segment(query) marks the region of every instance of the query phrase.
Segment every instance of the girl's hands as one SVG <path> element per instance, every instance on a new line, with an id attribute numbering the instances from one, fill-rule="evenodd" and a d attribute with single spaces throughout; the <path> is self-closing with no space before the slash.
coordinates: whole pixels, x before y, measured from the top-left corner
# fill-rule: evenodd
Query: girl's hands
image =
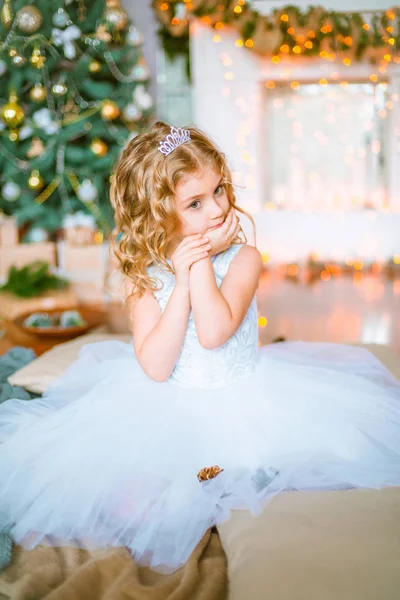
<path id="1" fill-rule="evenodd" d="M 204 236 L 210 240 L 211 246 L 210 255 L 215 255 L 229 248 L 240 232 L 240 227 L 239 220 L 233 207 L 231 208 L 222 226 L 213 230 L 207 230 L 204 235 Z"/>
<path id="2" fill-rule="evenodd" d="M 212 247 L 210 241 L 201 234 L 195 234 L 184 238 L 180 243 L 172 255 L 171 259 L 175 272 L 176 284 L 182 285 L 189 288 L 189 271 L 192 264 L 209 256 L 209 252 Z"/>

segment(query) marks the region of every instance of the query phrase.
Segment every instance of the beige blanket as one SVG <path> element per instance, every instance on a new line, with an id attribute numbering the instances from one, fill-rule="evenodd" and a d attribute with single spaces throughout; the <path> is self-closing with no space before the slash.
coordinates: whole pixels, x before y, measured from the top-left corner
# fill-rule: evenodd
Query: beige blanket
<path id="1" fill-rule="evenodd" d="M 127 549 L 120 548 L 92 551 L 70 547 L 53 547 L 42 545 L 30 551 L 15 545 L 12 564 L 0 574 L 0 599 L 25 600 L 170 600 L 224 600 L 227 596 L 227 567 L 226 556 L 217 533 L 209 529 L 183 568 L 170 575 L 163 575 L 136 564 Z"/>

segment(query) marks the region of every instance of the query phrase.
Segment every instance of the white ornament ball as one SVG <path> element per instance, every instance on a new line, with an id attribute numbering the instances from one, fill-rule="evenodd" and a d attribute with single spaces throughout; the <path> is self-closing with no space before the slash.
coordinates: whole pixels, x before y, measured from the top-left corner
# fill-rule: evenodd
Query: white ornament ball
<path id="1" fill-rule="evenodd" d="M 59 83 L 54 84 L 52 88 L 52 91 L 55 96 L 62 96 L 66 94 L 68 90 L 67 86 L 62 82 L 57 82 Z"/>
<path id="2" fill-rule="evenodd" d="M 137 85 L 134 91 L 133 97 L 138 106 L 143 110 L 149 110 L 153 105 L 153 100 L 150 94 L 148 93 L 143 85 Z"/>
<path id="3" fill-rule="evenodd" d="M 122 112 L 122 115 L 125 120 L 129 122 L 136 121 L 137 121 L 142 117 L 142 113 L 134 103 L 128 103 L 124 108 Z"/>
<path id="4" fill-rule="evenodd" d="M 17 67 L 21 67 L 25 65 L 26 63 L 26 58 L 23 56 L 18 54 L 12 58 L 12 63 Z"/>
<path id="5" fill-rule="evenodd" d="M 97 199 L 98 195 L 97 189 L 95 185 L 89 179 L 85 179 L 80 186 L 77 195 L 80 200 L 85 203 L 93 202 Z"/>
<path id="6" fill-rule="evenodd" d="M 32 243 L 41 243 L 47 241 L 49 236 L 47 231 L 41 228 L 37 227 L 30 230 L 27 236 L 29 242 Z"/>
<path id="7" fill-rule="evenodd" d="M 142 44 L 144 40 L 143 36 L 139 30 L 138 30 L 133 26 L 131 26 L 128 31 L 127 35 L 126 36 L 126 40 L 128 44 L 134 47 L 138 47 Z"/>
<path id="8" fill-rule="evenodd" d="M 70 19 L 69 15 L 63 8 L 59 8 L 57 12 L 53 15 L 52 21 L 54 26 L 59 27 L 65 27 L 68 23 Z"/>
<path id="9" fill-rule="evenodd" d="M 150 73 L 148 68 L 147 65 L 136 64 L 131 70 L 131 76 L 133 77 L 134 81 L 145 81 L 149 79 Z"/>
<path id="10" fill-rule="evenodd" d="M 4 184 L 1 191 L 2 197 L 7 201 L 11 202 L 15 201 L 19 198 L 21 193 L 21 189 L 19 185 L 14 182 L 11 181 Z"/>

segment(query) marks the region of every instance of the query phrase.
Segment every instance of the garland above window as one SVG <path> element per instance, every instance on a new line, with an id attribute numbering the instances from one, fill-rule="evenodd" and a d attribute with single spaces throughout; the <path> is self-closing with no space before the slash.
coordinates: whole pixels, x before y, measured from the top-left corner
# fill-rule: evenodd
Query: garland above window
<path id="1" fill-rule="evenodd" d="M 349 67 L 353 61 L 367 61 L 377 65 L 381 73 L 385 72 L 390 61 L 400 64 L 400 7 L 383 10 L 355 12 L 342 12 L 328 11 L 321 7 L 310 7 L 304 11 L 294 5 L 274 10 L 270 15 L 262 15 L 254 9 L 244 0 L 153 0 L 153 6 L 157 19 L 161 22 L 160 35 L 167 55 L 172 58 L 179 54 L 188 55 L 189 49 L 188 41 L 190 20 L 197 18 L 216 30 L 212 40 L 217 44 L 221 41 L 220 32 L 227 28 L 234 29 L 239 33 L 234 45 L 248 48 L 260 55 L 267 56 L 273 63 L 279 63 L 283 58 L 318 57 L 331 61 L 340 61 Z"/>

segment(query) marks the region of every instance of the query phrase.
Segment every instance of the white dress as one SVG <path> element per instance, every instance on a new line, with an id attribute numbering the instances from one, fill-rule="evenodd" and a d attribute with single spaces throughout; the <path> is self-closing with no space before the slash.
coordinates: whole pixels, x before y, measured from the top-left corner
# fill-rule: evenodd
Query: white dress
<path id="1" fill-rule="evenodd" d="M 181 354 L 168 382 L 155 383 L 142 372 L 130 343 L 104 342 L 84 346 L 78 359 L 41 399 L 29 401 L 9 400 L 0 407 L 0 507 L 4 526 L 11 523 L 14 540 L 31 549 L 45 538 L 55 544 L 125 545 L 137 560 L 156 569 L 174 570 L 185 562 L 207 528 L 228 518 L 231 508 L 244 508 L 255 514 L 264 509 L 269 499 L 279 492 L 360 487 L 378 488 L 400 484 L 400 383 L 366 350 L 336 344 L 294 342 L 258 347 L 257 310 L 255 297 L 243 322 L 227 343 L 214 351 L 201 348 L 191 316 Z M 149 272 L 163 281 L 165 287 L 155 294 L 163 311 L 174 286 L 174 275 L 153 266 Z M 220 285 L 240 245 L 212 258 L 216 281 Z M 201 469 L 217 465 L 224 470 L 210 481 L 200 482 L 197 476 Z"/>

